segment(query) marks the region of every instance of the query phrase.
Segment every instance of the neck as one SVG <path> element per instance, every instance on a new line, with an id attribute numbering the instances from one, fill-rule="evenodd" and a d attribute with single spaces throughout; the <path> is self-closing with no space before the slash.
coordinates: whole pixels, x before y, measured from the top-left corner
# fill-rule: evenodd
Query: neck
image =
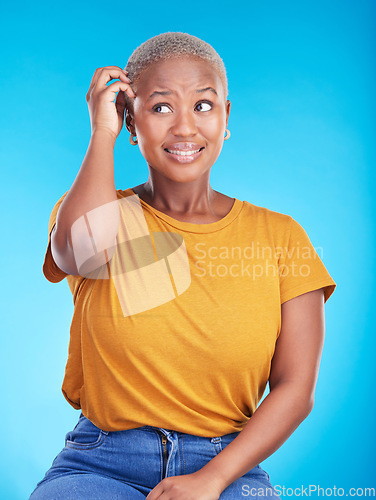
<path id="1" fill-rule="evenodd" d="M 209 182 L 209 173 L 205 174 L 201 177 L 190 182 L 180 182 L 172 181 L 164 176 L 160 176 L 150 169 L 150 174 L 148 180 L 143 186 L 143 191 L 146 196 L 145 201 L 158 210 L 174 214 L 196 215 L 215 214 L 213 207 L 213 203 L 216 198 L 217 192 L 212 189 Z"/>

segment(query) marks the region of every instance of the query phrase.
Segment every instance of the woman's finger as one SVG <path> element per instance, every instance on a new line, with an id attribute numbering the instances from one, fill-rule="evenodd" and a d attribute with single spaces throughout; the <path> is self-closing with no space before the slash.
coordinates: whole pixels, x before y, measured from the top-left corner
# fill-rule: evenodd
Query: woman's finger
<path id="1" fill-rule="evenodd" d="M 125 93 L 130 98 L 134 98 L 135 94 L 130 85 L 131 81 L 126 75 L 125 71 L 118 67 L 107 67 L 98 69 L 93 77 L 90 89 L 86 97 L 91 121 L 92 131 L 99 125 L 111 129 L 117 138 L 123 124 L 123 117 L 124 111 L 123 100 L 126 101 Z M 107 85 L 108 81 L 117 79 L 114 83 Z M 117 94 L 123 94 L 116 103 Z"/>
<path id="2" fill-rule="evenodd" d="M 86 98 L 88 100 L 90 93 L 91 95 L 92 89 L 93 89 L 98 78 L 99 72 L 103 69 L 101 68 L 97 68 L 95 71 L 93 76 L 87 93 Z"/>
<path id="3" fill-rule="evenodd" d="M 118 113 L 122 117 L 124 116 L 124 112 L 126 105 L 125 92 L 123 91 L 119 91 L 117 94 L 115 102 L 116 109 Z"/>
<path id="4" fill-rule="evenodd" d="M 123 76 L 121 77 L 126 77 L 126 81 L 129 80 L 127 75 L 128 73 L 127 71 L 123 70 L 119 67 L 115 66 L 106 66 L 108 67 L 97 68 L 95 71 L 91 81 L 87 95 L 88 95 L 98 86 L 99 77 L 103 77 L 99 84 L 103 86 L 109 81 L 114 78 L 120 78 L 119 74 Z M 108 74 L 116 72 L 116 76 L 111 76 L 109 79 Z M 102 84 L 102 80 L 105 82 Z"/>
<path id="5" fill-rule="evenodd" d="M 95 86 L 95 89 L 100 91 L 104 89 L 107 85 L 107 83 L 113 79 L 119 79 L 125 82 L 130 82 L 130 79 L 128 77 L 121 68 L 113 68 L 107 69 L 106 67 L 106 70 L 101 72 L 98 76 L 97 82 Z"/>
<path id="6" fill-rule="evenodd" d="M 107 95 L 108 93 L 108 101 L 113 102 L 116 97 L 116 93 L 120 90 L 125 92 L 130 98 L 135 98 L 136 96 L 129 83 L 121 81 L 117 81 L 111 84 L 112 85 L 107 86 L 103 92 Z"/>

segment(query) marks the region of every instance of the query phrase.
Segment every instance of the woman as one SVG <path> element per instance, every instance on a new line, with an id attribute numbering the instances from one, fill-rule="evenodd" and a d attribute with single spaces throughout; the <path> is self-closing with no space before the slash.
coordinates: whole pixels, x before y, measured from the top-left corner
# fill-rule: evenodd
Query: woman
<path id="1" fill-rule="evenodd" d="M 62 390 L 68 402 L 81 413 L 76 427 L 65 436 L 65 446 L 29 498 L 36 499 L 97 499 L 130 498 L 200 500 L 279 497 L 259 463 L 275 452 L 312 410 L 324 334 L 324 304 L 336 287 L 304 230 L 292 217 L 216 192 L 209 184 L 210 171 L 230 133 L 227 129 L 231 103 L 227 98 L 227 79 L 223 62 L 211 45 L 185 33 L 164 33 L 148 40 L 134 51 L 124 71 L 115 65 L 96 69 L 87 96 L 93 133 L 82 167 L 70 190 L 57 201 L 50 218 L 48 247 L 43 268 L 46 278 L 55 283 L 67 278 L 75 304 L 66 370 Z M 113 148 L 124 122 L 132 145 L 137 144 L 149 167 L 149 178 L 143 185 L 116 191 L 114 183 Z M 269 380 L 270 393 L 257 408 Z"/>

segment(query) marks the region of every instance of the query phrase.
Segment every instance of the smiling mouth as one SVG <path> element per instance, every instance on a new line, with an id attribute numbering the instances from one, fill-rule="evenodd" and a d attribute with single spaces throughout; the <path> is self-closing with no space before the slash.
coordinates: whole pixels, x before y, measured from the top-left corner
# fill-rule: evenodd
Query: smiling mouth
<path id="1" fill-rule="evenodd" d="M 205 148 L 203 147 L 202 147 L 195 150 L 185 150 L 187 151 L 181 150 L 171 150 L 167 148 L 165 148 L 165 151 L 171 154 L 179 156 L 191 156 L 203 150 Z"/>

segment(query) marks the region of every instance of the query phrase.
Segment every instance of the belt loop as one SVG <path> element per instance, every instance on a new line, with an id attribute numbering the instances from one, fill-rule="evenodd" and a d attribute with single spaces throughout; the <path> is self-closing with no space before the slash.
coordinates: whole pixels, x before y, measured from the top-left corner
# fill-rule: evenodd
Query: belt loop
<path id="1" fill-rule="evenodd" d="M 222 439 L 220 438 L 222 437 L 213 437 L 212 439 L 211 437 L 211 442 L 215 444 L 218 443 L 220 443 Z"/>

